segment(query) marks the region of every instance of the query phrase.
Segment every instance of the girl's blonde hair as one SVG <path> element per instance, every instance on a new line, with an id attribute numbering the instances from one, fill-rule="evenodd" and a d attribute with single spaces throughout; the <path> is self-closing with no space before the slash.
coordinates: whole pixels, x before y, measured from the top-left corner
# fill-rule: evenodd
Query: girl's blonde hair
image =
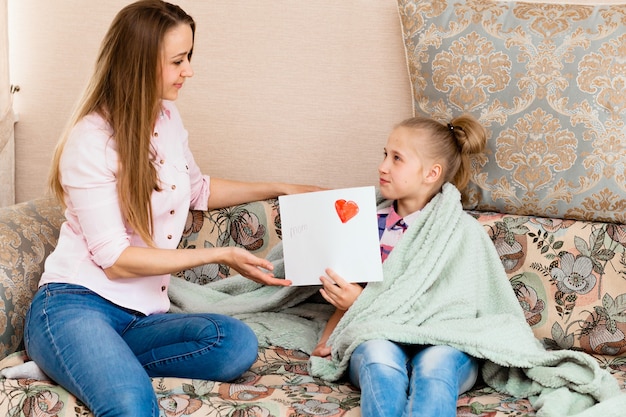
<path id="1" fill-rule="evenodd" d="M 160 190 L 156 171 L 153 165 L 154 156 L 150 144 L 155 123 L 161 110 L 160 83 L 160 56 L 163 40 L 167 31 L 181 24 L 189 25 L 195 37 L 195 21 L 178 6 L 159 0 L 141 0 L 126 6 L 115 17 L 103 41 L 96 61 L 95 70 L 54 152 L 49 179 L 49 188 L 64 206 L 64 191 L 60 170 L 60 160 L 71 130 L 76 123 L 90 113 L 97 113 L 107 121 L 113 132 L 111 139 L 115 141 L 118 157 L 117 188 L 122 214 L 126 222 L 149 245 L 153 245 L 151 194 Z"/>
<path id="2" fill-rule="evenodd" d="M 443 182 L 451 182 L 463 193 L 471 178 L 471 155 L 483 152 L 486 145 L 487 137 L 485 128 L 472 116 L 468 114 L 464 114 L 451 120 L 447 125 L 430 118 L 418 116 L 407 119 L 398 124 L 398 126 L 429 132 L 423 150 L 432 159 L 442 164 L 443 168 Z"/>

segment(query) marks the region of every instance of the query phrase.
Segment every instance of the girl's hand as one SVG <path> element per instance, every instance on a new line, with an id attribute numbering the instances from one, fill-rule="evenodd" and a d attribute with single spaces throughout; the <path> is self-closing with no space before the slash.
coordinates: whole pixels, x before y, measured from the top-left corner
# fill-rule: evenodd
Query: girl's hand
<path id="1" fill-rule="evenodd" d="M 275 278 L 271 271 L 274 269 L 272 263 L 266 260 L 258 257 L 243 249 L 238 247 L 232 247 L 225 263 L 241 275 L 255 282 L 266 285 L 279 286 L 288 286 L 292 284 L 290 280 Z"/>
<path id="2" fill-rule="evenodd" d="M 340 310 L 347 310 L 354 302 L 363 290 L 363 289 L 358 283 L 350 283 L 346 281 L 332 270 L 329 267 L 326 271 L 328 277 L 324 276 L 320 277 L 323 287 L 320 292 L 324 299 Z"/>
<path id="3" fill-rule="evenodd" d="M 322 342 L 320 342 L 311 353 L 311 356 L 317 356 L 325 358 L 326 357 L 330 357 L 331 355 L 331 347 L 326 345 L 326 343 Z"/>
<path id="4" fill-rule="evenodd" d="M 313 356 L 318 356 L 326 358 L 330 358 L 331 354 L 331 346 L 328 345 L 328 341 L 330 336 L 345 313 L 345 310 L 336 309 L 331 316 L 326 324 L 319 341 L 315 348 L 311 354 Z"/>

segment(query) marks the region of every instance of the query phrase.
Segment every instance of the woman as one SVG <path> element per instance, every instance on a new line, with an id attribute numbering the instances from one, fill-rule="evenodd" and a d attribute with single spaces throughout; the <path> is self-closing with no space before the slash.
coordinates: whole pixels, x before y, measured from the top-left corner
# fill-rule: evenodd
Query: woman
<path id="1" fill-rule="evenodd" d="M 240 376 L 257 358 L 257 339 L 247 325 L 230 317 L 212 314 L 165 314 L 169 308 L 168 287 L 171 273 L 208 263 L 224 263 L 245 277 L 266 285 L 287 285 L 291 282 L 272 276 L 272 265 L 240 248 L 202 248 L 194 250 L 176 250 L 189 209 L 205 210 L 319 188 L 278 183 L 246 183 L 217 179 L 202 175 L 189 150 L 186 131 L 174 103 L 186 79 L 194 74 L 190 64 L 194 43 L 195 21 L 179 7 L 159 0 L 141 0 L 122 9 L 113 21 L 101 45 L 94 74 L 66 132 L 57 146 L 51 169 L 50 187 L 65 206 L 66 222 L 62 225 L 57 247 L 46 261 L 45 269 L 27 317 L 24 341 L 28 354 L 45 373 L 80 399 L 97 416 L 158 416 L 158 406 L 150 378 L 170 376 L 228 381 Z"/>

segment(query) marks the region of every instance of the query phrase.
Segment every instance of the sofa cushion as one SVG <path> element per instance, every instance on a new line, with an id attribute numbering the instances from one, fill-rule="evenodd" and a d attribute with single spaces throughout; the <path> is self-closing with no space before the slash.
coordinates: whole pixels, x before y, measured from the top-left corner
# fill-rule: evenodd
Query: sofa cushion
<path id="1" fill-rule="evenodd" d="M 445 0 L 398 0 L 413 97 L 414 112 L 428 115 L 445 122 L 466 111 L 477 117 L 489 131 L 488 151 L 484 157 L 475 159 L 475 171 L 470 188 L 470 202 L 467 208 L 515 214 L 626 223 L 626 95 L 626 34 L 623 29 L 626 18 L 626 5 L 594 6 L 479 0 L 456 2 Z"/>
<path id="2" fill-rule="evenodd" d="M 280 216 L 278 210 L 278 199 L 271 199 L 226 208 L 208 211 L 190 211 L 179 247 L 184 248 L 236 246 L 244 248 L 262 258 L 266 256 L 271 248 L 275 246 L 281 238 Z M 229 276 L 231 272 L 229 266 L 218 264 L 209 264 L 183 271 L 174 275 L 202 285 Z"/>
<path id="3" fill-rule="evenodd" d="M 22 348 L 24 320 L 32 298 L 37 289 L 43 269 L 45 259 L 56 245 L 60 226 L 64 219 L 63 210 L 53 198 L 41 198 L 0 209 L 0 235 L 2 239 L 0 246 L 0 358 Z"/>
<path id="4" fill-rule="evenodd" d="M 582 350 L 597 356 L 607 356 L 606 362 L 614 362 L 613 356 L 624 356 L 626 352 L 626 233 L 626 226 L 606 223 L 565 220 L 481 212 L 472 212 L 491 237 L 529 324 L 537 338 L 549 349 L 567 349 Z"/>
<path id="5" fill-rule="evenodd" d="M 360 417 L 359 391 L 346 383 L 331 383 L 309 376 L 307 372 L 308 356 L 302 352 L 277 348 L 260 349 L 256 363 L 238 379 L 230 383 L 171 377 L 152 378 L 160 415 L 168 417 L 181 416 L 216 417 L 233 416 Z M 75 397 L 54 382 L 22 379 L 0 379 L 0 416 L 93 417 L 92 413 Z M 0 361 L 0 368 L 17 365 L 28 359 L 24 352 L 18 352 Z"/>
<path id="6" fill-rule="evenodd" d="M 344 381 L 333 383 L 310 377 L 307 372 L 308 356 L 301 352 L 275 347 L 260 350 L 256 363 L 239 379 L 230 383 L 225 383 L 179 378 L 153 378 L 153 384 L 162 416 L 222 417 L 227 416 L 341 417 L 356 417 L 361 415 L 359 403 L 360 395 L 359 391 Z M 53 382 L 18 379 L 0 379 L 0 416 L 22 416 L 93 417 L 92 413 L 79 401 L 64 389 Z M 498 393 L 479 382 L 473 389 L 460 396 L 457 403 L 457 417 L 530 417 L 536 415 L 528 400 Z M 22 351 L 0 360 L 0 368 L 20 364 L 27 358 Z M 626 382 L 626 365 L 619 364 L 609 369 L 622 387 Z"/>

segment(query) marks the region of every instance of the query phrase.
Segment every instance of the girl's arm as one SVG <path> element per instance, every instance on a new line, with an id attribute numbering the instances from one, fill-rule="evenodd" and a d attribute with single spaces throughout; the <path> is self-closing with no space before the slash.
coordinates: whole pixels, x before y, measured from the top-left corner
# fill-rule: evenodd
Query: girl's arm
<path id="1" fill-rule="evenodd" d="M 317 345 L 311 354 L 315 356 L 325 357 L 331 355 L 331 347 L 327 345 L 328 340 L 336 326 L 347 310 L 359 296 L 363 289 L 358 283 L 349 283 L 331 269 L 326 269 L 327 277 L 324 276 L 320 277 L 323 287 L 320 292 L 324 299 L 337 308 L 328 321 Z"/>
<path id="2" fill-rule="evenodd" d="M 336 309 L 326 324 L 319 341 L 317 345 L 311 354 L 313 356 L 327 357 L 331 355 L 331 347 L 327 343 L 331 333 L 332 333 L 338 323 L 345 313 L 345 310 Z"/>
<path id="3" fill-rule="evenodd" d="M 260 182 L 249 182 L 237 181 L 211 177 L 210 182 L 210 194 L 208 200 L 209 209 L 217 209 L 250 202 L 274 198 L 280 195 L 293 194 L 324 190 L 316 186 L 284 183 Z"/>

